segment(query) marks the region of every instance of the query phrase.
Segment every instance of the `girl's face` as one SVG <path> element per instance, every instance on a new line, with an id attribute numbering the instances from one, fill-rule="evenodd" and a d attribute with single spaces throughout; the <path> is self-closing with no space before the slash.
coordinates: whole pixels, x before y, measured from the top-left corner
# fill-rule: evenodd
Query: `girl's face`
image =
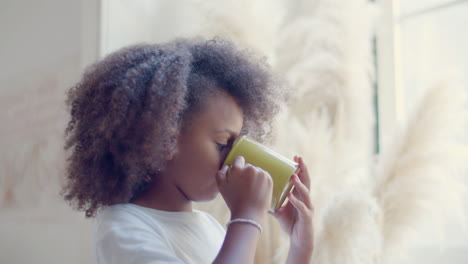
<path id="1" fill-rule="evenodd" d="M 190 124 L 183 129 L 179 138 L 179 150 L 173 159 L 168 162 L 166 170 L 171 176 L 171 181 L 180 192 L 190 201 L 205 201 L 214 199 L 218 192 L 215 176 L 235 140 L 239 135 L 243 125 L 243 113 L 241 108 L 232 96 L 221 90 L 210 97 L 200 111 L 193 116 Z"/>

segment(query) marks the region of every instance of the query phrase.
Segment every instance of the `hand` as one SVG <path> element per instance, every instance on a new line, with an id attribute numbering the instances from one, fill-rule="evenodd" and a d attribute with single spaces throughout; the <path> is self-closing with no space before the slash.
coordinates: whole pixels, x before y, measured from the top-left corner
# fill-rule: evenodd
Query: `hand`
<path id="1" fill-rule="evenodd" d="M 298 175 L 294 174 L 292 176 L 292 181 L 294 185 L 294 189 L 288 196 L 288 203 L 284 206 L 278 209 L 273 215 L 278 221 L 285 232 L 289 235 L 291 247 L 290 252 L 291 256 L 291 250 L 295 251 L 294 255 L 301 254 L 310 257 L 313 249 L 313 228 L 312 224 L 313 212 L 313 208 L 310 196 L 310 177 L 306 166 L 303 161 L 303 159 L 295 156 L 294 161 L 298 162 L 300 171 L 299 171 Z"/>
<path id="2" fill-rule="evenodd" d="M 245 162 L 245 160 L 241 155 L 235 158 L 231 167 L 225 166 L 216 174 L 216 178 L 219 190 L 231 212 L 231 218 L 245 218 L 261 222 L 268 212 L 272 197 L 273 184 L 272 179 L 268 172 Z"/>

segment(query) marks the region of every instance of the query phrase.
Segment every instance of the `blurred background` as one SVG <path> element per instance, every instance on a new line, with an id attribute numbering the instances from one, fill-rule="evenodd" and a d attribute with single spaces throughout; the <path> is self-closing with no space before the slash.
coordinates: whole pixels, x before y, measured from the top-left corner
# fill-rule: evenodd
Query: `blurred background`
<path id="1" fill-rule="evenodd" d="M 0 263 L 92 263 L 92 220 L 86 220 L 83 213 L 73 211 L 61 198 L 59 194 L 64 175 L 63 133 L 68 117 L 64 102 L 67 90 L 78 81 L 86 66 L 121 47 L 138 42 L 162 42 L 181 36 L 208 35 L 204 29 L 210 18 L 229 14 L 208 9 L 203 1 L 125 0 L 43 0 L 30 1 L 0 0 L 0 257 Z M 343 0 L 328 8 L 340 8 L 340 3 L 361 2 L 366 5 L 369 24 L 363 25 L 362 32 L 366 45 L 354 45 L 347 51 L 351 54 L 362 52 L 370 54 L 369 95 L 373 123 L 368 132 L 371 137 L 372 152 L 377 155 L 381 152 L 383 144 L 392 135 L 396 127 L 403 126 L 426 91 L 439 80 L 456 79 L 468 90 L 468 32 L 465 28 L 468 23 L 468 0 L 391 0 L 357 1 Z M 434 233 L 421 237 L 408 253 L 410 263 L 468 263 L 468 233 L 462 224 L 448 222 L 446 238 L 441 245 L 439 234 Z M 240 42 L 264 53 L 272 64 L 279 60 L 278 49 L 269 48 L 261 39 L 249 41 L 249 36 L 244 36 L 238 31 L 220 28 L 216 33 L 239 36 Z M 283 21 L 293 20 L 301 1 L 289 1 L 287 12 L 280 14 Z M 310 1 L 311 10 L 302 10 L 306 17 L 320 15 L 314 7 L 325 1 Z M 253 11 L 264 8 L 268 1 L 249 1 Z M 277 6 L 268 14 L 262 14 L 263 19 L 271 16 L 272 23 L 286 23 L 275 20 L 273 11 L 282 9 Z M 352 19 L 361 15 L 341 10 L 338 14 Z M 261 22 L 256 29 L 259 35 L 264 34 Z M 468 215 L 468 203 L 464 201 L 464 212 Z M 212 12 L 194 12 L 201 8 Z M 468 135 L 460 140 L 468 142 Z M 233 1 L 225 1 L 229 7 Z M 325 28 L 320 34 L 326 34 Z M 468 184 L 466 175 L 464 181 Z"/>

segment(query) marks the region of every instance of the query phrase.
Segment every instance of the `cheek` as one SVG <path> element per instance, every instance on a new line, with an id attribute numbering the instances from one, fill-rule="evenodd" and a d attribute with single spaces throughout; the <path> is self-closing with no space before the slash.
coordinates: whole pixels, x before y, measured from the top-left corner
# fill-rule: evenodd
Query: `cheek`
<path id="1" fill-rule="evenodd" d="M 216 173 L 219 169 L 221 165 L 222 159 L 222 155 L 216 147 L 209 146 L 201 147 L 196 147 L 196 146 L 188 151 L 184 152 L 181 162 L 181 166 L 185 167 L 186 169 L 191 170 L 191 173 L 196 173 L 209 174 L 210 177 L 213 172 Z"/>
<path id="2" fill-rule="evenodd" d="M 206 167 L 206 169 L 213 170 L 218 170 L 221 164 L 220 165 L 222 157 L 222 156 L 217 148 L 216 147 L 205 151 L 204 153 L 201 153 L 200 157 L 204 157 L 204 163 Z"/>
<path id="3" fill-rule="evenodd" d="M 209 149 L 200 154 L 199 170 L 204 172 L 202 173 L 205 174 L 205 177 L 210 178 L 215 176 L 217 172 L 221 169 L 221 166 L 223 161 L 221 152 L 219 151 L 217 147 L 214 148 L 210 149 Z"/>

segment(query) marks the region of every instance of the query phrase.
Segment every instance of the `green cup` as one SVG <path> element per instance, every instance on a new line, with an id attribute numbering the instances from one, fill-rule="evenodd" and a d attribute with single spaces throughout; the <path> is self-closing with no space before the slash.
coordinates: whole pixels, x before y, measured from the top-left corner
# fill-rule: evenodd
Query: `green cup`
<path id="1" fill-rule="evenodd" d="M 293 174 L 298 172 L 298 164 L 271 150 L 247 136 L 241 136 L 235 141 L 231 150 L 228 154 L 224 162 L 223 166 L 227 165 L 231 166 L 235 157 L 242 156 L 245 158 L 245 162 L 261 168 L 264 170 L 269 172 L 273 180 L 273 192 L 270 211 L 276 211 L 284 202 L 293 185 L 290 178 Z"/>

